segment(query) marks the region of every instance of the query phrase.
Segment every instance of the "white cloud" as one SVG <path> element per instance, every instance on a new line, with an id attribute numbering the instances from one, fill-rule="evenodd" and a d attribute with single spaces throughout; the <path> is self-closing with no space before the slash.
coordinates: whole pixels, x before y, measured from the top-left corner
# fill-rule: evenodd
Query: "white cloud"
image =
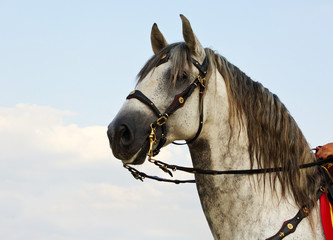
<path id="1" fill-rule="evenodd" d="M 18 104 L 13 108 L 0 108 L 0 143 L 3 147 L 2 152 L 2 158 L 24 158 L 44 154 L 55 154 L 62 155 L 63 158 L 53 164 L 80 164 L 89 162 L 93 162 L 105 160 L 111 157 L 106 136 L 106 127 L 102 126 L 92 126 L 81 128 L 75 124 L 63 125 L 63 117 L 74 115 L 72 112 L 59 110 L 48 107 L 42 106 L 22 104 Z M 65 159 L 66 155 L 70 159 Z"/>
<path id="2" fill-rule="evenodd" d="M 11 108 L 0 108 L 0 145 L 1 149 L 0 164 L 0 239 L 12 240 L 17 239 L 59 239 L 63 240 L 114 239 L 205 239 L 210 238 L 208 227 L 201 209 L 194 185 L 177 185 L 160 183 L 147 180 L 143 183 L 136 180 L 123 168 L 121 162 L 112 157 L 106 134 L 106 126 L 96 126 L 80 127 L 75 124 L 64 124 L 64 118 L 75 113 L 42 106 L 23 104 L 19 104 Z M 174 147 L 168 147 L 162 151 L 159 156 L 161 160 L 176 162 L 186 165 L 190 164 L 188 152 L 184 148 Z M 166 176 L 163 172 L 147 162 L 141 169 L 155 175 Z M 182 174 L 178 174 L 178 178 L 193 178 Z"/>

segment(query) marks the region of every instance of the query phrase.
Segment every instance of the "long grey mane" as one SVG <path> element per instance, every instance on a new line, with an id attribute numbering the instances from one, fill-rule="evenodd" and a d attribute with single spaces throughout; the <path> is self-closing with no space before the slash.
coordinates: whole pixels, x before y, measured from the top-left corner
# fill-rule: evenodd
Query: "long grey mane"
<path id="1" fill-rule="evenodd" d="M 263 87 L 260 83 L 253 81 L 235 66 L 227 61 L 225 58 L 215 53 L 210 49 L 206 49 L 206 53 L 210 59 L 210 63 L 215 66 L 222 75 L 226 83 L 230 108 L 229 113 L 230 122 L 234 124 L 237 119 L 242 124 L 246 126 L 249 143 L 248 150 L 252 167 L 255 161 L 259 168 L 273 168 L 282 167 L 284 171 L 272 174 L 270 174 L 270 183 L 274 191 L 275 189 L 277 180 L 281 183 L 281 189 L 282 197 L 288 191 L 292 194 L 299 207 L 306 206 L 313 206 L 316 200 L 315 195 L 319 182 L 317 175 L 316 168 L 310 168 L 302 171 L 297 167 L 301 164 L 316 161 L 305 138 L 297 124 L 290 114 L 285 106 L 276 95 L 271 93 L 268 89 Z"/>
<path id="2" fill-rule="evenodd" d="M 226 60 L 223 56 L 217 54 L 212 50 L 206 47 L 205 51 L 209 61 L 208 80 L 213 70 L 217 68 L 219 72 L 224 78 L 227 89 L 229 105 L 229 119 L 231 130 L 236 123 L 246 127 L 249 142 L 248 151 L 252 166 L 256 165 L 260 168 L 273 168 L 282 167 L 284 171 L 276 173 L 268 173 L 272 190 L 277 191 L 276 183 L 281 182 L 281 192 L 283 197 L 288 191 L 294 197 L 295 201 L 299 207 L 306 206 L 313 206 L 316 200 L 315 195 L 319 183 L 315 168 L 311 168 L 304 170 L 299 170 L 298 165 L 315 161 L 306 140 L 298 126 L 284 105 L 275 94 L 273 94 L 259 83 L 252 80 L 244 73 L 235 66 Z M 173 68 L 172 66 L 170 77 L 170 82 L 174 84 L 181 79 L 186 66 L 192 66 L 190 54 L 185 43 L 176 43 L 166 47 L 160 52 L 153 56 L 145 65 L 138 75 L 138 81 L 141 81 L 148 73 L 154 69 L 162 56 L 166 53 L 172 53 L 171 59 Z"/>

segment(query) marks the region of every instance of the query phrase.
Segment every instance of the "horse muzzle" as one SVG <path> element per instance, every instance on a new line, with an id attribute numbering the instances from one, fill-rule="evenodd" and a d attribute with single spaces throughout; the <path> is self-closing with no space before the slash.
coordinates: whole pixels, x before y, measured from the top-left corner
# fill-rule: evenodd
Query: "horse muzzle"
<path id="1" fill-rule="evenodd" d="M 123 116 L 117 117 L 112 121 L 108 127 L 107 133 L 109 140 L 110 146 L 115 157 L 121 160 L 125 163 L 132 164 L 142 164 L 146 158 L 149 147 L 149 141 L 148 137 L 149 133 L 149 128 L 147 128 L 147 125 L 142 125 L 144 117 L 142 113 L 136 112 L 132 113 L 128 113 Z"/>

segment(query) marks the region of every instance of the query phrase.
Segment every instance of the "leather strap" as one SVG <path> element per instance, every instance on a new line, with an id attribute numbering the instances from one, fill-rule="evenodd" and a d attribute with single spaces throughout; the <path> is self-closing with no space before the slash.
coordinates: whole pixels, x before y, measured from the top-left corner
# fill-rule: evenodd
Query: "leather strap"
<path id="1" fill-rule="evenodd" d="M 161 112 L 158 109 L 153 102 L 140 91 L 138 90 L 134 90 L 128 95 L 126 99 L 130 99 L 135 98 L 139 100 L 143 103 L 145 104 L 152 109 L 157 116 L 160 117 L 162 116 Z"/>
<path id="2" fill-rule="evenodd" d="M 153 124 L 155 128 L 158 124 L 158 126 L 161 126 L 161 130 L 162 134 L 160 139 L 158 145 L 154 151 L 154 155 L 157 155 L 160 149 L 162 148 L 166 141 L 166 134 L 167 134 L 165 122 L 167 121 L 168 115 L 164 114 L 162 115 L 161 113 L 152 101 L 147 97 L 140 91 L 138 90 L 134 90 L 136 91 L 133 91 L 128 95 L 126 99 L 130 99 L 135 98 L 137 99 L 146 105 L 151 109 L 152 109 L 155 114 L 158 118 Z M 163 124 L 162 125 L 159 121 L 159 119 L 165 119 Z M 164 117 L 164 118 L 161 117 L 165 116 Z"/>
<path id="3" fill-rule="evenodd" d="M 295 232 L 296 229 L 298 225 L 302 220 L 308 216 L 313 206 L 309 207 L 311 208 L 305 207 L 301 208 L 298 212 L 295 217 L 284 222 L 281 228 L 275 235 L 271 237 L 266 239 L 267 240 L 280 240 L 292 233 Z M 319 199 L 322 194 L 326 192 L 326 190 L 322 185 L 317 192 L 316 197 L 317 201 Z"/>
<path id="4" fill-rule="evenodd" d="M 162 134 L 158 144 L 153 153 L 154 156 L 157 155 L 165 143 L 167 139 L 166 138 L 167 133 L 166 128 L 166 124 L 168 117 L 174 113 L 175 111 L 184 106 L 186 101 L 192 94 L 196 87 L 200 87 L 199 94 L 199 110 L 200 114 L 199 121 L 199 126 L 196 135 L 190 140 L 185 143 L 172 143 L 179 145 L 187 144 L 191 143 L 197 139 L 201 132 L 203 123 L 203 98 L 202 98 L 205 88 L 205 77 L 207 73 L 208 67 L 208 62 L 207 58 L 205 58 L 202 65 L 196 60 L 192 58 L 192 62 L 199 71 L 199 75 L 184 91 L 179 94 L 175 96 L 173 101 L 163 114 L 160 112 L 153 102 L 140 91 L 136 90 L 132 91 L 127 97 L 126 99 L 130 99 L 135 98 L 137 99 L 152 109 L 155 114 L 158 118 L 155 122 L 152 123 L 154 127 L 161 126 Z M 169 57 L 169 53 L 165 55 L 164 54 L 156 66 L 158 66 L 168 61 Z"/>
<path id="5" fill-rule="evenodd" d="M 282 227 L 279 231 L 278 233 L 271 237 L 266 239 L 267 240 L 280 240 L 287 236 L 295 231 L 298 225 L 304 218 L 308 216 L 309 212 L 309 209 L 305 207 L 301 208 L 294 218 L 291 219 L 284 222 Z"/>

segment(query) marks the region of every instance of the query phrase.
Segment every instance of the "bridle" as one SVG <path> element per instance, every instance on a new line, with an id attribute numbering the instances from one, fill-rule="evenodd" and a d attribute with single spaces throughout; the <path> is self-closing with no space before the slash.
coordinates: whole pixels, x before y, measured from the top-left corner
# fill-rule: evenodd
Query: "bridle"
<path id="1" fill-rule="evenodd" d="M 126 99 L 130 99 L 135 98 L 137 99 L 149 107 L 155 114 L 157 118 L 154 122 L 150 124 L 151 131 L 149 136 L 150 146 L 148 153 L 148 159 L 150 162 L 152 157 L 157 155 L 162 147 L 163 147 L 167 140 L 166 136 L 167 136 L 166 124 L 168 119 L 175 111 L 184 106 L 185 102 L 191 95 L 198 86 L 199 88 L 199 110 L 200 114 L 199 121 L 199 126 L 196 135 L 190 140 L 186 141 L 186 145 L 187 144 L 191 143 L 197 139 L 201 132 L 203 123 L 203 96 L 206 84 L 206 76 L 208 69 L 208 61 L 206 57 L 201 65 L 196 59 L 192 58 L 192 62 L 195 67 L 199 70 L 199 74 L 195 79 L 184 91 L 180 93 L 175 96 L 173 101 L 165 111 L 163 114 L 161 112 L 152 101 L 139 90 L 134 90 L 128 95 Z M 157 141 L 156 135 L 156 131 L 157 127 L 161 127 L 161 137 L 156 148 L 154 150 L 153 148 Z M 168 61 L 170 53 L 162 56 L 156 67 Z M 175 142 L 173 144 L 183 145 Z"/>
<path id="2" fill-rule="evenodd" d="M 152 101 L 139 90 L 134 90 L 128 95 L 126 99 L 130 99 L 135 98 L 145 104 L 154 112 L 157 117 L 155 121 L 150 124 L 149 146 L 148 157 L 148 161 L 153 163 L 172 177 L 173 175 L 170 170 L 174 171 L 178 170 L 195 174 L 220 175 L 232 174 L 235 175 L 247 175 L 271 173 L 284 171 L 286 169 L 280 168 L 256 169 L 242 170 L 231 170 L 223 171 L 184 167 L 175 165 L 171 165 L 161 161 L 151 158 L 158 154 L 168 139 L 166 138 L 167 134 L 166 125 L 168 119 L 175 111 L 184 106 L 185 102 L 191 95 L 198 86 L 199 88 L 199 110 L 200 114 L 199 121 L 199 126 L 196 135 L 184 144 L 189 144 L 193 142 L 197 139 L 201 132 L 203 124 L 203 96 L 206 85 L 206 76 L 208 69 L 208 61 L 206 56 L 202 64 L 193 58 L 192 57 L 192 62 L 199 71 L 198 75 L 192 83 L 182 92 L 176 95 L 172 103 L 167 108 L 163 114 L 160 111 Z M 318 171 L 324 176 L 325 184 L 322 185 L 317 192 L 317 200 L 324 193 L 333 196 L 333 190 L 332 185 L 333 179 L 329 172 L 324 165 L 328 163 L 333 163 L 333 157 L 320 161 L 299 165 L 298 168 L 303 169 L 318 166 Z M 295 216 L 295 217 L 284 222 L 280 230 L 273 236 L 266 240 L 279 240 L 294 232 L 299 223 L 306 217 L 308 216 L 313 206 L 304 206 L 299 211 Z M 195 180 L 175 180 L 151 176 L 132 167 L 127 164 L 122 165 L 132 174 L 134 178 L 143 181 L 143 179 L 147 178 L 163 182 L 180 183 L 195 183 Z M 170 54 L 169 53 L 162 56 L 156 67 L 168 61 Z M 159 126 L 162 132 L 161 137 L 155 150 L 153 146 L 157 143 L 156 130 Z M 173 142 L 174 144 L 181 145 L 183 144 Z"/>

